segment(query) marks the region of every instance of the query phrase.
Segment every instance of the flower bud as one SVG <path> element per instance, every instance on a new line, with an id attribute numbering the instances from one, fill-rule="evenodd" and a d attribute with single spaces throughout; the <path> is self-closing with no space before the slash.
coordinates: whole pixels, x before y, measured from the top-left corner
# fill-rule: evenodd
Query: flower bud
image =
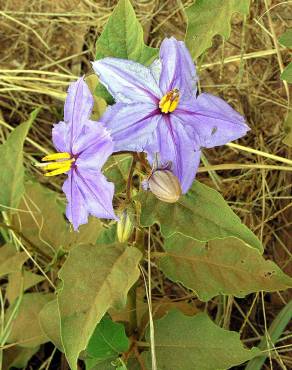
<path id="1" fill-rule="evenodd" d="M 169 203 L 174 203 L 178 200 L 182 193 L 180 184 L 178 178 L 169 170 L 160 170 L 158 169 L 153 172 L 148 181 L 148 185 L 151 191 L 156 197 L 162 201 Z"/>
<path id="2" fill-rule="evenodd" d="M 119 220 L 117 223 L 117 233 L 118 241 L 122 243 L 127 242 L 131 235 L 134 227 L 132 220 L 132 216 L 129 214 L 129 210 L 128 209 L 124 209 L 120 215 Z"/>

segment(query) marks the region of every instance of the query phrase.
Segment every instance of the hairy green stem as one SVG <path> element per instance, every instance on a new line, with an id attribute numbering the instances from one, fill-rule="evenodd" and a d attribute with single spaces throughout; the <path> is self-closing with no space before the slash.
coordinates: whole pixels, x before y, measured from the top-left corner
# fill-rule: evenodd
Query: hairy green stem
<path id="1" fill-rule="evenodd" d="M 132 183 L 132 180 L 135 168 L 137 161 L 137 157 L 135 153 L 134 152 L 131 166 L 129 172 L 127 183 L 126 193 L 126 197 L 129 202 L 131 198 Z"/>

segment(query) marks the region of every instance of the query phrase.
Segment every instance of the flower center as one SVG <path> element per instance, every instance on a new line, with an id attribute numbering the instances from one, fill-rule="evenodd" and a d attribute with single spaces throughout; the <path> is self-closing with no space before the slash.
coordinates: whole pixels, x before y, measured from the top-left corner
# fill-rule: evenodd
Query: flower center
<path id="1" fill-rule="evenodd" d="M 159 107 L 162 113 L 168 113 L 172 112 L 177 108 L 179 101 L 180 98 L 179 91 L 177 88 L 175 88 L 166 93 L 161 99 L 159 103 Z"/>
<path id="2" fill-rule="evenodd" d="M 44 171 L 49 171 L 44 174 L 44 176 L 54 176 L 65 173 L 71 169 L 73 162 L 75 162 L 75 158 L 72 158 L 71 154 L 70 154 L 66 152 L 62 152 L 58 153 L 55 153 L 48 155 L 41 159 L 45 162 L 50 162 L 43 165 L 42 166 Z"/>

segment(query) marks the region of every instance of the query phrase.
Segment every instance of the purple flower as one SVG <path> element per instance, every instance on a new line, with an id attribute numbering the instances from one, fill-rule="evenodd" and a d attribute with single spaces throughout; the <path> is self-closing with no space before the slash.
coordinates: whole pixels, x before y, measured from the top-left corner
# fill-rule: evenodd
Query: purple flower
<path id="1" fill-rule="evenodd" d="M 44 161 L 53 161 L 44 165 L 44 170 L 50 171 L 45 174 L 45 176 L 54 176 L 59 174 L 66 173 L 68 177 L 63 185 L 63 190 L 66 195 L 68 202 L 66 212 L 67 217 L 73 225 L 76 231 L 80 225 L 87 223 L 89 214 L 101 218 L 116 219 L 112 204 L 112 200 L 114 192 L 114 185 L 106 180 L 101 171 L 102 166 L 113 151 L 113 143 L 109 133 L 101 123 L 90 120 L 90 116 L 94 104 L 94 100 L 86 83 L 83 78 L 79 78 L 78 80 L 70 85 L 64 108 L 64 121 L 54 125 L 52 133 L 53 142 L 57 152 L 47 156 L 42 159 Z"/>
<path id="2" fill-rule="evenodd" d="M 200 151 L 201 147 L 210 148 L 240 138 L 249 130 L 242 117 L 220 98 L 204 93 L 196 97 L 196 88 L 197 80 L 196 71 L 190 55 L 184 43 L 173 38 L 169 38 L 162 42 L 160 50 L 160 58 L 147 67 L 133 61 L 114 58 L 105 58 L 92 64 L 101 81 L 116 100 L 116 104 L 109 108 L 102 119 L 110 130 L 115 144 L 115 151 L 127 150 L 147 152 L 150 163 L 154 162 L 157 152 L 161 163 L 172 162 L 172 172 L 180 179 L 183 193 L 187 192 L 193 181 L 200 159 Z"/>

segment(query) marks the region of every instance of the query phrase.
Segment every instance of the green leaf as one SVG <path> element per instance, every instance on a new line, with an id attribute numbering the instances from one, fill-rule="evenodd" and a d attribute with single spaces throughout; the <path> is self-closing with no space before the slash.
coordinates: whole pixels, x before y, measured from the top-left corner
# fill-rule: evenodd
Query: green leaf
<path id="1" fill-rule="evenodd" d="M 155 59 L 158 53 L 158 49 L 147 46 L 144 44 L 142 27 L 137 18 L 134 10 L 129 0 L 120 0 L 111 15 L 102 33 L 98 39 L 96 45 L 96 60 L 97 60 L 107 57 L 113 57 L 132 60 L 148 65 Z M 101 97 L 109 104 L 113 104 L 114 100 L 107 90 L 102 84 L 98 84 L 95 90 L 95 95 Z"/>
<path id="2" fill-rule="evenodd" d="M 119 155 L 114 155 L 109 158 L 104 167 L 103 171 L 105 175 L 109 181 L 114 182 L 115 186 L 115 193 L 120 193 L 125 191 L 126 185 L 128 178 L 129 171 L 132 161 L 132 155 L 128 154 L 123 154 Z"/>
<path id="3" fill-rule="evenodd" d="M 112 96 L 111 95 L 104 86 L 100 83 L 99 82 L 94 91 L 94 95 L 99 98 L 102 98 L 108 105 L 112 105 L 115 102 Z"/>
<path id="4" fill-rule="evenodd" d="M 273 348 L 275 344 L 282 334 L 289 323 L 291 323 L 292 317 L 292 300 L 286 304 L 282 310 L 281 310 L 273 321 L 271 325 L 268 330 L 269 336 L 268 341 L 274 343 L 268 347 Z M 261 341 L 258 347 L 260 350 L 264 351 L 262 355 L 251 360 L 249 362 L 245 368 L 245 370 L 259 370 L 263 369 L 263 365 L 269 354 L 266 350 L 268 350 L 267 345 L 267 339 L 265 335 Z"/>
<path id="5" fill-rule="evenodd" d="M 119 358 L 115 361 L 111 360 L 107 360 L 100 362 L 95 362 L 94 360 L 90 361 L 87 361 L 86 366 L 86 370 L 127 370 L 127 368 L 122 362 L 121 366 L 120 364 L 116 365 L 116 363 L 120 363 L 121 359 Z M 134 370 L 134 368 L 132 367 L 128 369 Z M 139 367 L 135 369 L 141 369 L 140 365 Z"/>
<path id="6" fill-rule="evenodd" d="M 10 334 L 7 341 L 9 343 L 18 343 L 21 347 L 25 347 L 32 348 L 44 343 L 48 341 L 46 337 L 41 329 L 38 319 L 39 313 L 45 305 L 47 303 L 54 298 L 54 294 L 32 293 L 28 293 L 23 295 L 18 312 L 16 318 L 12 322 Z M 14 305 L 11 305 L 8 309 L 6 315 L 6 319 L 8 320 L 13 311 Z"/>
<path id="7" fill-rule="evenodd" d="M 15 299 L 22 293 L 21 288 L 23 288 L 23 292 L 32 287 L 45 280 L 45 277 L 41 275 L 36 274 L 29 271 L 16 271 L 18 272 L 10 273 L 8 279 L 9 279 L 6 291 L 6 297 L 10 303 L 14 302 Z M 22 281 L 23 278 L 23 283 Z"/>
<path id="8" fill-rule="evenodd" d="M 170 369 L 181 370 L 213 370 L 226 369 L 240 364 L 254 357 L 261 352 L 255 348 L 251 350 L 245 349 L 242 344 L 238 333 L 225 330 L 215 325 L 205 313 L 199 313 L 193 317 L 185 316 L 179 311 L 173 309 L 168 315 L 154 323 L 156 352 L 158 370 L 166 370 Z M 148 353 L 146 357 L 148 364 L 150 364 L 150 356 Z M 149 330 L 146 337 L 149 342 Z"/>
<path id="9" fill-rule="evenodd" d="M 48 339 L 62 352 L 64 352 L 64 350 L 61 338 L 60 316 L 59 312 L 58 303 L 57 299 L 54 299 L 46 304 L 42 309 L 39 314 L 39 321 L 41 328 Z"/>
<path id="10" fill-rule="evenodd" d="M 262 251 L 262 247 L 260 242 L 257 238 L 241 221 L 238 217 L 227 204 L 221 195 L 216 191 L 197 181 L 195 181 L 189 192 L 176 203 L 172 204 L 165 203 L 160 201 L 149 192 L 145 192 L 141 194 L 136 198 L 141 202 L 141 225 L 145 227 L 150 226 L 157 222 L 161 225 L 161 231 L 164 237 L 169 237 L 176 233 L 180 233 L 200 241 L 207 241 L 213 239 L 230 237 L 231 236 L 241 239 L 253 247 Z"/>
<path id="11" fill-rule="evenodd" d="M 281 44 L 286 47 L 291 48 L 292 48 L 292 29 L 288 29 L 287 31 L 280 36 L 278 40 L 280 44 Z"/>
<path id="12" fill-rule="evenodd" d="M 85 360 L 85 364 L 86 370 L 115 370 L 111 363 L 112 361 L 111 359 L 109 360 L 100 361 L 96 359 L 92 358 L 89 358 Z"/>
<path id="13" fill-rule="evenodd" d="M 110 318 L 104 317 L 101 321 L 96 327 L 93 334 L 90 339 L 86 350 L 88 355 L 96 360 L 103 361 L 107 359 L 111 359 L 113 360 L 119 356 L 122 353 L 127 351 L 129 347 L 129 340 L 126 335 L 124 325 L 120 323 L 113 322 Z"/>
<path id="14" fill-rule="evenodd" d="M 176 234 L 166 240 L 164 247 L 166 251 L 159 260 L 159 267 L 168 278 L 176 282 L 180 282 L 185 286 L 196 292 L 201 300 L 207 301 L 219 294 L 234 295 L 238 297 L 243 297 L 249 293 L 261 291 L 275 291 L 282 290 L 292 287 L 292 279 L 285 275 L 281 270 L 274 262 L 265 260 L 258 250 L 250 247 L 240 240 L 235 238 L 217 239 L 205 243 L 199 242 L 185 236 Z"/>
<path id="15" fill-rule="evenodd" d="M 287 81 L 288 83 L 292 83 L 292 62 L 290 62 L 286 67 L 282 73 L 281 75 L 281 79 Z"/>
<path id="16" fill-rule="evenodd" d="M 3 370 L 8 370 L 12 368 L 17 368 L 22 369 L 26 368 L 28 362 L 35 353 L 39 351 L 39 347 L 31 348 L 25 348 L 18 346 L 14 346 L 4 350 L 3 363 Z"/>
<path id="17" fill-rule="evenodd" d="M 57 193 L 35 182 L 27 182 L 25 186 L 25 197 L 20 204 L 20 208 L 25 212 L 19 212 L 12 220 L 14 227 L 33 244 L 46 253 L 54 256 L 61 247 L 68 251 L 74 245 L 82 244 L 95 243 L 96 240 L 102 228 L 101 222 L 96 218 L 90 218 L 88 224 L 80 226 L 80 232 L 74 232 L 71 227 L 70 223 L 66 219 L 64 215 L 65 209 L 65 205 Z"/>
<path id="18" fill-rule="evenodd" d="M 81 245 L 71 250 L 65 263 L 59 273 L 59 276 L 63 283 L 62 289 L 58 296 L 58 301 L 61 320 L 61 334 L 66 356 L 69 364 L 73 370 L 77 369 L 77 360 L 81 351 L 85 350 L 96 326 L 110 307 L 120 308 L 125 305 L 128 291 L 139 277 L 138 263 L 141 258 L 141 253 L 135 247 L 129 247 L 119 244 L 113 244 L 111 245 Z"/>
<path id="19" fill-rule="evenodd" d="M 99 236 L 97 240 L 98 243 L 101 244 L 111 244 L 117 242 L 118 242 L 117 235 L 117 224 L 116 222 L 112 224 L 107 228 L 104 228 L 104 229 Z"/>
<path id="20" fill-rule="evenodd" d="M 98 121 L 101 117 L 105 111 L 106 109 L 108 96 L 102 97 L 100 90 L 99 92 L 99 87 L 103 85 L 99 84 L 98 78 L 96 74 L 91 74 L 85 78 L 85 80 L 91 92 L 94 97 L 94 105 L 92 113 L 90 118 L 93 120 Z M 107 92 L 105 88 L 105 92 L 110 96 Z"/>
<path id="21" fill-rule="evenodd" d="M 24 191 L 24 177 L 23 154 L 23 145 L 29 130 L 39 111 L 38 109 L 32 112 L 28 121 L 18 126 L 14 130 L 9 136 L 6 142 L 0 146 L 0 156 L 1 160 L 0 165 L 0 209 L 7 210 L 5 207 L 17 208 Z"/>
<path id="22" fill-rule="evenodd" d="M 284 125 L 284 129 L 286 133 L 286 135 L 284 139 L 283 138 L 283 143 L 289 146 L 290 147 L 292 147 L 292 112 L 290 112 L 287 117 Z"/>
<path id="23" fill-rule="evenodd" d="M 120 0 L 115 8 L 96 44 L 96 59 L 98 60 L 107 57 L 113 57 L 133 60 L 145 64 L 150 64 L 157 55 L 157 49 L 146 46 L 143 39 L 143 30 L 141 25 L 137 19 L 135 12 L 129 0 Z"/>
<path id="24" fill-rule="evenodd" d="M 24 263 L 28 258 L 27 254 L 24 252 L 17 252 L 16 248 L 13 245 L 7 244 L 0 248 L 0 277 L 1 277 L 7 274 L 18 272 L 21 270 L 22 266 Z"/>
<path id="25" fill-rule="evenodd" d="M 237 12 L 248 15 L 250 2 L 249 0 L 201 0 L 196 0 L 195 3 L 186 9 L 187 21 L 186 43 L 193 57 L 196 58 L 202 54 L 207 49 L 212 46 L 212 40 L 215 35 L 220 34 L 226 39 L 228 39 L 230 35 L 231 29 L 230 21 L 233 13 Z"/>

